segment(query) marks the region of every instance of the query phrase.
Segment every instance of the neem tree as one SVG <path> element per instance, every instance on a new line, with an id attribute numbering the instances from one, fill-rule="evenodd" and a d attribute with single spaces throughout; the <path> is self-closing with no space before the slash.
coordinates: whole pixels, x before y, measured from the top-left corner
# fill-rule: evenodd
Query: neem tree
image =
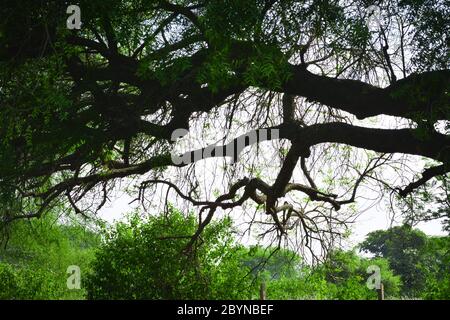
<path id="1" fill-rule="evenodd" d="M 367 194 L 367 188 L 396 200 L 420 194 L 425 202 L 432 198 L 440 207 L 438 215 L 427 215 L 424 204 L 407 216 L 411 221 L 448 216 L 446 173 L 450 170 L 448 37 L 449 31 L 449 8 L 445 1 L 433 0 L 377 1 L 349 0 L 336 1 L 246 0 L 207 1 L 81 0 L 76 3 L 81 9 L 81 29 L 69 30 L 66 25 L 68 1 L 14 1 L 2 2 L 0 29 L 1 82 L 0 87 L 0 171 L 1 221 L 3 225 L 21 218 L 39 217 L 52 207 L 64 201 L 78 213 L 95 212 L 107 202 L 108 194 L 121 179 L 139 177 L 139 197 L 142 201 L 157 183 L 166 184 L 180 198 L 199 208 L 199 226 L 191 241 L 193 246 L 218 209 L 236 209 L 243 206 L 246 215 L 255 203 L 259 221 L 280 240 L 288 234 L 298 232 L 297 242 L 311 248 L 316 240 L 325 249 L 337 240 L 346 224 L 357 211 L 351 204 Z M 224 145 L 242 133 L 259 129 L 277 129 L 280 137 L 268 147 L 256 141 L 235 164 L 224 163 L 223 190 L 219 193 L 198 187 L 208 179 L 194 173 L 205 164 L 204 160 L 187 165 L 173 163 L 171 154 L 175 151 L 171 136 L 175 129 L 185 129 L 198 134 L 198 128 L 212 130 Z M 276 151 L 276 157 L 265 163 L 256 163 L 263 148 Z M 377 5 L 377 17 L 369 17 L 367 7 Z M 220 162 L 224 159 L 214 154 L 212 161 Z"/>

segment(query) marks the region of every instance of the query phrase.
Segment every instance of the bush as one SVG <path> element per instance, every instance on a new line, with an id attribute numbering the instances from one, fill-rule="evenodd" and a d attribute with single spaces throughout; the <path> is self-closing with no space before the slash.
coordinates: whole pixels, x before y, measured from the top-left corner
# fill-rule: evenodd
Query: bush
<path id="1" fill-rule="evenodd" d="M 367 259 L 359 257 L 352 251 L 334 251 L 328 258 L 326 262 L 313 268 L 305 265 L 302 266 L 300 270 L 296 275 L 284 276 L 279 279 L 274 279 L 268 282 L 267 289 L 267 294 L 270 299 L 327 299 L 350 300 L 364 300 L 377 299 L 377 295 L 376 291 L 368 288 L 366 282 L 370 274 L 366 273 L 368 265 L 376 265 L 380 267 L 381 277 L 385 290 L 386 296 L 398 296 L 400 290 L 401 282 L 399 277 L 393 275 L 389 267 L 388 261 L 384 259 Z"/>
<path id="2" fill-rule="evenodd" d="M 197 218 L 193 215 L 183 216 L 180 212 L 172 209 L 169 214 L 143 219 L 134 214 L 127 223 L 119 223 L 114 227 L 105 231 L 105 241 L 97 251 L 92 266 L 93 271 L 87 278 L 87 295 L 89 299 L 239 299 L 248 297 L 252 288 L 251 280 L 237 258 L 243 253 L 242 249 L 234 244 L 230 218 L 211 223 L 204 231 L 201 237 L 201 242 L 192 255 L 182 254 L 183 250 L 197 227 Z"/>
<path id="3" fill-rule="evenodd" d="M 18 221 L 11 225 L 9 241 L 5 247 L 0 248 L 0 299 L 83 299 L 85 294 L 83 289 L 79 290 L 69 290 L 66 285 L 69 276 L 66 272 L 68 266 L 73 265 L 79 266 L 83 274 L 88 272 L 89 262 L 93 256 L 93 248 L 98 244 L 98 238 L 96 234 L 88 230 L 85 225 L 78 222 L 67 223 L 59 220 L 56 214 L 50 213 L 39 219 L 28 221 L 24 220 Z"/>
<path id="4" fill-rule="evenodd" d="M 0 263 L 0 299 L 4 300 L 5 299 L 18 299 L 18 294 L 19 288 L 17 276 L 12 267 L 8 264 Z"/>
<path id="5" fill-rule="evenodd" d="M 377 265 L 380 269 L 381 282 L 384 286 L 385 296 L 395 297 L 399 296 L 401 285 L 401 280 L 399 276 L 395 276 L 390 268 L 388 260 L 382 258 L 368 259 L 360 257 L 353 251 L 344 251 L 338 250 L 331 253 L 323 266 L 317 271 L 323 273 L 329 285 L 334 293 L 332 299 L 345 300 L 352 300 L 357 299 L 368 300 L 377 298 L 376 290 L 367 288 L 367 279 L 371 276 L 367 272 L 367 268 L 371 265 Z"/>
<path id="6" fill-rule="evenodd" d="M 18 300 L 27 299 L 25 300 L 44 299 L 57 299 L 62 293 L 59 284 L 55 281 L 55 277 L 50 272 L 42 270 L 35 270 L 28 268 L 13 269 L 14 267 L 6 263 L 0 263 L 0 299 Z"/>

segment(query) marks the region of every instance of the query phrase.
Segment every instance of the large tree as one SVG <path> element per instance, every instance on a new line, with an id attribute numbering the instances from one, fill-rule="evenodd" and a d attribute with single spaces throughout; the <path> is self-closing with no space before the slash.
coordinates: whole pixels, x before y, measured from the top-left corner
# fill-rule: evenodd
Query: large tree
<path id="1" fill-rule="evenodd" d="M 0 11 L 0 57 L 1 61 L 0 106 L 0 172 L 1 220 L 3 225 L 21 218 L 39 217 L 56 204 L 66 202 L 78 213 L 87 214 L 102 207 L 118 181 L 139 176 L 138 199 L 144 201 L 155 185 L 164 185 L 180 198 L 199 208 L 199 224 L 190 244 L 195 243 L 218 209 L 229 210 L 250 216 L 248 206 L 255 203 L 259 222 L 280 239 L 290 233 L 302 244 L 314 250 L 313 242 L 318 241 L 324 249 L 336 241 L 346 224 L 359 209 L 352 207 L 352 203 L 368 195 L 368 189 L 391 196 L 391 200 L 406 199 L 423 188 L 446 188 L 445 178 L 450 169 L 448 36 L 449 32 L 449 9 L 447 1 L 431 0 L 377 1 L 339 0 L 229 0 L 219 1 L 197 0 L 82 0 L 77 2 L 81 10 L 82 29 L 69 30 L 66 25 L 68 1 L 3 0 Z M 239 135 L 256 129 L 257 139 L 245 139 L 245 151 L 230 164 L 219 152 L 209 153 L 213 159 L 199 161 L 186 149 L 186 163 L 174 162 L 172 134 L 177 129 L 185 129 L 198 136 L 207 129 L 217 135 L 215 140 L 232 147 Z M 223 164 L 216 172 L 224 172 L 221 190 L 201 188 L 208 176 L 197 173 L 214 162 Z M 266 138 L 264 143 L 260 129 L 274 129 Z M 263 163 L 256 163 L 272 151 L 275 155 Z M 440 204 L 448 205 L 445 189 Z M 440 182 L 429 186 L 436 176 Z M 448 215 L 448 207 L 439 216 Z"/>
<path id="2" fill-rule="evenodd" d="M 409 297 L 439 297 L 444 298 L 448 297 L 450 285 L 449 276 L 450 241 L 449 237 L 427 237 L 421 230 L 413 229 L 409 225 L 404 225 L 384 230 L 379 230 L 369 233 L 364 241 L 359 245 L 361 250 L 372 254 L 378 257 L 382 257 L 388 259 L 390 266 L 396 275 L 401 276 L 402 284 L 402 295 Z"/>
<path id="3" fill-rule="evenodd" d="M 425 286 L 425 278 L 427 274 L 425 272 L 427 244 L 428 238 L 422 231 L 412 229 L 407 225 L 399 227 L 395 227 L 388 230 L 379 230 L 369 233 L 365 241 L 360 244 L 362 250 L 373 254 L 378 257 L 382 257 L 388 259 L 392 268 L 396 274 L 401 276 L 403 284 L 402 295 L 411 297 L 418 296 Z M 431 265 L 430 261 L 426 261 Z"/>

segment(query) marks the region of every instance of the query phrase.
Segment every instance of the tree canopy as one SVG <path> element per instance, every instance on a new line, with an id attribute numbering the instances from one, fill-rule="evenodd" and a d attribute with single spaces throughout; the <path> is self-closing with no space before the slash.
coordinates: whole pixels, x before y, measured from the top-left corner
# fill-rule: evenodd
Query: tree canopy
<path id="1" fill-rule="evenodd" d="M 448 217 L 447 177 L 450 169 L 449 106 L 449 6 L 445 0 L 406 0 L 384 1 L 356 0 L 233 0 L 219 1 L 197 0 L 81 0 L 76 3 L 81 9 L 81 29 L 69 30 L 66 26 L 68 1 L 3 0 L 0 10 L 0 220 L 2 227 L 15 220 L 42 216 L 54 206 L 67 205 L 79 214 L 89 215 L 98 211 L 122 182 L 134 179 L 136 199 L 145 204 L 159 185 L 196 209 L 200 219 L 188 247 L 196 244 L 203 230 L 220 209 L 243 213 L 280 238 L 295 233 L 297 241 L 314 252 L 337 241 L 357 211 L 353 206 L 371 190 L 391 200 L 392 210 L 400 209 L 411 224 L 424 219 Z M 250 132 L 256 133 L 256 139 L 243 138 L 244 151 L 230 161 L 223 154 L 205 149 L 210 143 L 222 151 Z M 172 138 L 175 129 L 184 129 L 202 141 L 191 149 L 179 151 Z M 197 149 L 209 152 L 209 160 L 174 162 L 174 155 L 184 154 L 191 161 Z M 417 210 L 412 199 L 419 191 L 437 198 Z M 208 184 L 211 180 L 202 170 L 211 166 L 215 175 L 223 175 L 220 188 Z M 373 4 L 380 10 L 375 26 L 367 8 Z M 424 214 L 437 203 L 443 207 L 434 215 Z M 206 144 L 203 132 L 213 133 L 214 138 Z M 263 128 L 277 133 L 263 137 Z M 249 214 L 254 208 L 259 215 Z"/>
<path id="2" fill-rule="evenodd" d="M 427 292 L 430 298 L 434 293 L 434 297 L 445 297 L 448 293 L 450 289 L 449 273 L 450 245 L 448 237 L 429 237 L 418 229 L 412 229 L 409 225 L 405 225 L 385 230 L 379 230 L 368 234 L 366 240 L 360 244 L 360 249 L 367 252 L 371 253 L 377 257 L 382 257 L 388 259 L 391 267 L 396 274 L 401 276 L 402 282 L 402 295 L 411 297 L 419 296 L 421 292 Z M 434 290 L 429 289 L 434 286 Z"/>

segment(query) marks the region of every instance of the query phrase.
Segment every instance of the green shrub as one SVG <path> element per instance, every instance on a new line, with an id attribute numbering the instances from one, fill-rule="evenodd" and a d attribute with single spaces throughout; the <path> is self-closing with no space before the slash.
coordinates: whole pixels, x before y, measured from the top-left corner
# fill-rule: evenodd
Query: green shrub
<path id="1" fill-rule="evenodd" d="M 197 227 L 197 218 L 193 215 L 184 216 L 173 208 L 169 214 L 144 219 L 135 215 L 126 223 L 120 223 L 105 232 L 105 241 L 97 251 L 92 266 L 93 271 L 87 278 L 88 299 L 236 299 L 248 297 L 252 286 L 249 278 L 239 262 L 238 258 L 243 251 L 235 245 L 231 232 L 231 221 L 227 219 L 211 223 L 202 233 L 201 242 L 192 255 L 183 254 L 183 250 Z"/>
<path id="2" fill-rule="evenodd" d="M 89 262 L 93 257 L 93 249 L 99 241 L 98 236 L 84 225 L 76 221 L 69 223 L 60 221 L 55 213 L 51 213 L 39 219 L 18 221 L 11 225 L 8 244 L 0 248 L 0 299 L 83 299 L 85 294 L 84 290 L 68 290 L 67 285 L 67 279 L 70 275 L 66 273 L 68 266 L 75 265 L 80 266 L 83 286 L 83 275 L 88 272 Z"/>

